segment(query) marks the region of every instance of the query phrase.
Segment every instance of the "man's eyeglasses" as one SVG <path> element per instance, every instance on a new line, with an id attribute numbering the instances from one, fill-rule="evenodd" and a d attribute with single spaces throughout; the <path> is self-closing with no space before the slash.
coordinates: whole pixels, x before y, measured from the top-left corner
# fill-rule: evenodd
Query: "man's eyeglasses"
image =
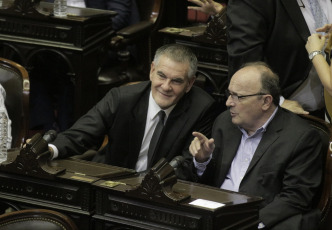
<path id="1" fill-rule="evenodd" d="M 231 97 L 234 101 L 239 101 L 241 99 L 252 96 L 267 95 L 266 93 L 262 93 L 262 92 L 254 94 L 248 95 L 239 95 L 232 93 L 228 90 L 225 90 L 225 94 L 228 99 L 230 95 Z"/>

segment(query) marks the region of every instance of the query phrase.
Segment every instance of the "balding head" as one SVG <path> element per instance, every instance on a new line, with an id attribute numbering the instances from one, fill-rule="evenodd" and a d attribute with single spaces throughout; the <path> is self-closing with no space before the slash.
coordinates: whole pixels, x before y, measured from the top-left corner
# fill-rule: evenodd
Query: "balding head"
<path id="1" fill-rule="evenodd" d="M 262 62 L 252 62 L 244 64 L 240 70 L 247 71 L 248 69 L 252 69 L 257 71 L 260 82 L 261 88 L 261 92 L 264 92 L 271 95 L 273 98 L 273 104 L 277 106 L 279 105 L 280 98 L 281 94 L 281 92 L 279 84 L 279 78 L 277 74 L 273 72 L 269 66 L 266 63 Z"/>

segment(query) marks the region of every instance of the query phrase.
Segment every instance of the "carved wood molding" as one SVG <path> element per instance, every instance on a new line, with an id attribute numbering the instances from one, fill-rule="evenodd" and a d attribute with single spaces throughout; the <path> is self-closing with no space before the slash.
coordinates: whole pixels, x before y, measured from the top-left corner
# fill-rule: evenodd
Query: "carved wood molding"
<path id="1" fill-rule="evenodd" d="M 15 0 L 13 4 L 8 10 L 14 11 L 16 13 L 24 16 L 25 15 L 31 15 L 39 16 L 43 15 L 39 13 L 36 9 L 38 6 L 40 2 L 40 0 Z"/>
<path id="2" fill-rule="evenodd" d="M 172 188 L 175 183 L 177 183 L 177 178 L 175 174 L 174 168 L 168 164 L 168 163 L 165 159 L 161 159 L 145 176 L 141 184 L 135 189 L 126 191 L 126 195 L 137 198 L 142 199 L 153 201 L 160 203 L 177 203 L 183 201 L 191 196 L 187 194 L 183 194 L 175 192 Z"/>
<path id="3" fill-rule="evenodd" d="M 30 141 L 20 150 L 14 150 L 8 152 L 9 156 L 7 161 L 0 163 L 0 171 L 14 173 L 29 176 L 46 179 L 54 179 L 58 174 L 62 173 L 66 170 L 64 169 L 53 168 L 49 166 L 50 155 L 51 155 L 48 149 L 48 144 L 42 137 L 39 133 L 32 137 Z"/>
<path id="4" fill-rule="evenodd" d="M 227 32 L 226 17 L 226 10 L 225 10 L 220 13 L 214 16 L 208 23 L 206 29 L 202 35 L 193 38 L 194 41 L 201 42 L 205 42 L 217 45 L 226 45 L 227 41 L 227 37 L 226 32 Z"/>

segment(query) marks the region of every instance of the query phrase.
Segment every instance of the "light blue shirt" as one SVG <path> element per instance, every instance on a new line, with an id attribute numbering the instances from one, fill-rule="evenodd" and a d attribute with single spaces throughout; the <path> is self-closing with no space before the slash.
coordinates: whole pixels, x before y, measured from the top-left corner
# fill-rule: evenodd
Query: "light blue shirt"
<path id="1" fill-rule="evenodd" d="M 257 147 L 260 142 L 264 132 L 266 131 L 266 127 L 267 123 L 265 123 L 262 127 L 257 130 L 253 135 L 249 136 L 245 130 L 241 128 L 239 128 L 243 134 L 241 140 L 236 156 L 234 158 L 229 171 L 224 182 L 221 186 L 221 188 L 238 192 L 240 184 L 247 170 L 255 152 Z"/>
<path id="2" fill-rule="evenodd" d="M 265 123 L 262 127 L 258 128 L 254 134 L 250 136 L 248 134 L 245 130 L 240 127 L 238 128 L 241 130 L 242 134 L 241 142 L 238 149 L 226 178 L 221 186 L 222 189 L 225 189 L 238 192 L 240 184 L 247 170 L 257 148 L 268 125 L 271 121 L 275 115 L 278 109 L 278 106 L 270 117 Z M 201 176 L 204 172 L 208 163 L 209 163 L 212 157 L 212 153 L 209 159 L 205 162 L 201 163 L 197 162 L 193 157 L 195 167 L 196 167 L 198 176 Z"/>

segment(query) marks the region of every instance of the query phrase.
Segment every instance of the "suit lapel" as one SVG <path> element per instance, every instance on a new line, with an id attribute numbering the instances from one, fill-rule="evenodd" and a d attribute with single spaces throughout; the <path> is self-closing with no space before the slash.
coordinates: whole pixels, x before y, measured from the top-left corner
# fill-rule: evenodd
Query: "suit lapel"
<path id="1" fill-rule="evenodd" d="M 149 100 L 150 87 L 149 87 L 138 102 L 136 106 L 133 110 L 129 121 L 131 130 L 131 132 L 129 132 L 129 139 L 132 144 L 129 148 L 131 153 L 137 153 L 136 157 L 132 157 L 131 160 L 130 165 L 134 167 L 135 167 L 136 162 L 139 154 L 145 129 L 147 113 Z"/>
<path id="2" fill-rule="evenodd" d="M 269 125 L 268 124 L 267 130 L 263 135 L 263 136 L 256 150 L 248 168 L 246 174 L 247 175 L 258 162 L 261 158 L 266 152 L 269 148 L 279 137 L 279 131 L 282 129 L 283 125 L 282 113 L 281 108 L 279 108 L 277 113 Z"/>
<path id="3" fill-rule="evenodd" d="M 310 36 L 310 32 L 302 13 L 300 8 L 296 0 L 281 0 L 281 1 L 284 6 L 286 11 L 287 11 L 288 15 L 296 28 L 297 31 L 305 42 L 307 41 L 308 36 Z"/>

